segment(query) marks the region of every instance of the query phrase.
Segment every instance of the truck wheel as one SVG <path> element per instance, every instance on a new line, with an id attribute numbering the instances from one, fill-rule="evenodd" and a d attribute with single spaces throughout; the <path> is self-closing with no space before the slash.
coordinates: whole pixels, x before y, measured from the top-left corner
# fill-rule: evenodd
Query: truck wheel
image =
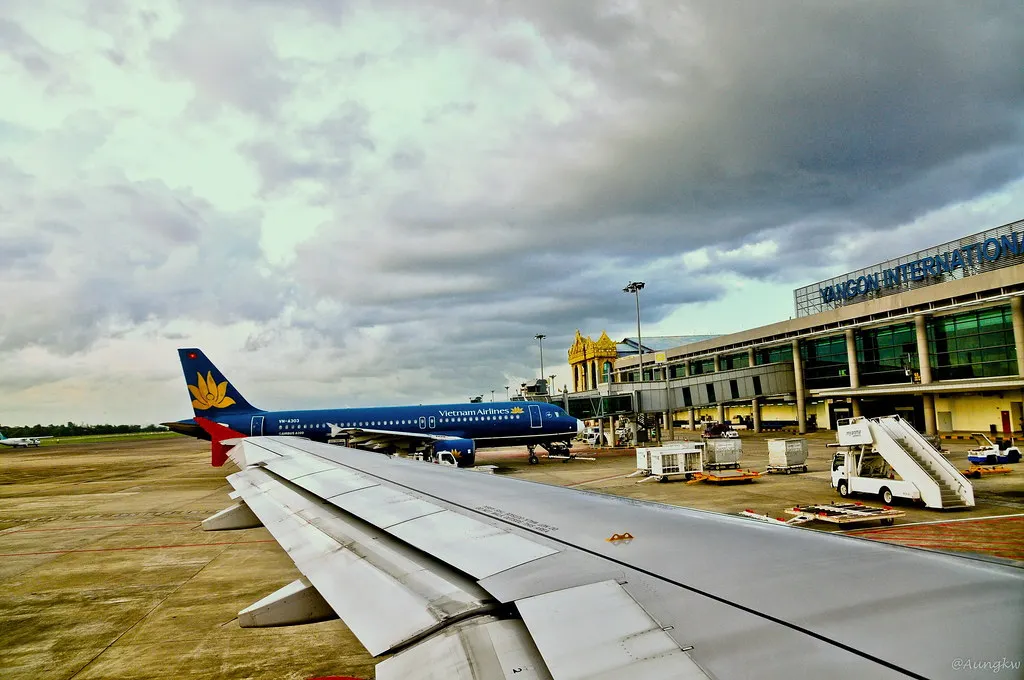
<path id="1" fill-rule="evenodd" d="M 890 489 L 883 487 L 880 491 L 880 495 L 882 502 L 890 506 L 893 500 L 893 495 Z"/>
<path id="2" fill-rule="evenodd" d="M 882 525 L 886 526 L 890 526 L 894 524 L 894 518 L 884 518 L 880 520 L 881 524 Z"/>
<path id="3" fill-rule="evenodd" d="M 849 489 L 846 480 L 840 480 L 837 485 L 837 490 L 840 496 L 845 498 L 849 496 Z"/>
<path id="4" fill-rule="evenodd" d="M 530 453 L 529 457 L 528 462 L 530 465 L 534 465 L 539 463 L 539 459 L 538 458 L 535 454 L 531 453 Z"/>

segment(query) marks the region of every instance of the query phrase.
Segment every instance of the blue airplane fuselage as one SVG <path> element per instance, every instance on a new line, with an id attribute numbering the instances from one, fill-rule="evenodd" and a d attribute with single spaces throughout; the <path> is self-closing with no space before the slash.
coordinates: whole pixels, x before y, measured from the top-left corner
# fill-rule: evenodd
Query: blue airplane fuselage
<path id="1" fill-rule="evenodd" d="M 579 430 L 579 421 L 557 406 L 541 402 L 502 402 L 307 410 L 261 411 L 218 415 L 213 419 L 247 435 L 299 436 L 325 442 L 331 435 L 331 426 L 455 437 L 474 440 L 478 447 L 510 446 L 542 443 L 573 438 Z M 194 425 L 194 420 L 179 421 L 184 425 Z"/>

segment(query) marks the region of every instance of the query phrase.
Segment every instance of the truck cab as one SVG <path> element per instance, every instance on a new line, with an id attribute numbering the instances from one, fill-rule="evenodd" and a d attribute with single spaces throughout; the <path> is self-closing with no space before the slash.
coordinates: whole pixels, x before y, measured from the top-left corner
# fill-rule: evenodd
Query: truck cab
<path id="1" fill-rule="evenodd" d="M 891 504 L 895 497 L 917 500 L 921 498 L 920 490 L 913 483 L 901 479 L 885 459 L 869 445 L 850 447 L 844 451 L 837 452 L 833 458 L 831 468 L 831 484 L 843 498 L 853 493 L 876 495 L 886 504 Z"/>

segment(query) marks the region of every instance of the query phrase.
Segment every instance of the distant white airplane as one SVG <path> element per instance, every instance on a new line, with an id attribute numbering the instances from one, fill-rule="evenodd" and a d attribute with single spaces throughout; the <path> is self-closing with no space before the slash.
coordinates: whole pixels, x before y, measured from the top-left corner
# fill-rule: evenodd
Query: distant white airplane
<path id="1" fill-rule="evenodd" d="M 38 447 L 40 446 L 40 440 L 45 439 L 52 438 L 52 436 L 24 437 L 10 438 L 5 437 L 1 431 L 0 434 L 0 444 L 13 447 L 27 447 L 31 446 Z"/>

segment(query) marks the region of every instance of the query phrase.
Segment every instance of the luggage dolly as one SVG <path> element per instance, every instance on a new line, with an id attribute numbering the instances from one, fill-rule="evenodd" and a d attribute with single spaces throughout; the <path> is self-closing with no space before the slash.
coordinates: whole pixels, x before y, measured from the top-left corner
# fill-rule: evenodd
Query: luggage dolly
<path id="1" fill-rule="evenodd" d="M 905 516 L 905 512 L 888 506 L 878 507 L 869 506 L 859 502 L 838 502 L 834 503 L 789 507 L 784 512 L 793 516 L 788 520 L 757 514 L 750 510 L 742 511 L 741 515 L 762 521 L 775 524 L 798 525 L 813 521 L 823 521 L 840 525 L 861 524 L 878 520 L 882 525 L 887 526 L 894 524 L 895 518 Z"/>
<path id="2" fill-rule="evenodd" d="M 809 468 L 804 464 L 799 465 L 790 465 L 786 466 L 772 465 L 767 466 L 766 472 L 771 473 L 781 473 L 790 474 L 796 472 L 807 472 Z"/>

